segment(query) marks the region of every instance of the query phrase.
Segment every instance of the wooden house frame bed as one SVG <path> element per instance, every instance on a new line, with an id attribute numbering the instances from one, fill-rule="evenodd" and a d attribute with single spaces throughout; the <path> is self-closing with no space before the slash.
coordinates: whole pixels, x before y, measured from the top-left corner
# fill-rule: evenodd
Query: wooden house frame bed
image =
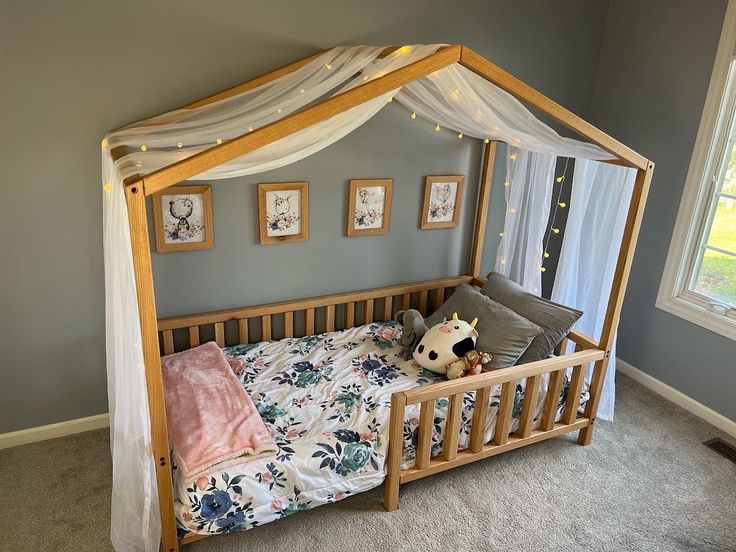
<path id="1" fill-rule="evenodd" d="M 396 310 L 411 306 L 428 315 L 461 283 L 482 286 L 481 261 L 497 142 L 486 143 L 479 187 L 469 269 L 466 275 L 291 301 L 157 320 L 145 197 L 356 106 L 449 65 L 460 64 L 616 156 L 612 163 L 635 168 L 637 172 L 600 341 L 572 330 L 551 358 L 455 380 L 447 381 L 392 394 L 384 506 L 390 512 L 398 507 L 399 485 L 568 432 L 579 431 L 578 444 L 588 445 L 591 441 L 610 352 L 613 345 L 653 170 L 654 164 L 463 45 L 451 45 L 406 66 L 298 111 L 274 122 L 144 176 L 135 176 L 125 180 L 125 187 L 141 328 L 150 419 L 164 551 L 175 552 L 181 545 L 204 537 L 192 533 L 179 540 L 177 535 L 160 355 L 198 345 L 201 337 L 212 336 L 219 345 L 313 334 L 391 318 Z M 532 389 L 537 389 L 544 374 L 550 375 L 539 428 L 533 429 L 536 393 L 525 393 L 518 431 L 509 436 L 515 381 L 525 378 Z M 405 407 L 420 403 L 419 435 L 415 467 L 401 470 L 402 436 Z M 254 88 L 296 70 L 320 54 L 309 57 L 184 107 L 199 107 Z M 436 399 L 449 399 L 446 436 L 442 456 L 431 458 L 432 421 Z M 475 390 L 479 407 L 473 415 L 469 449 L 458 451 L 459 425 L 463 393 Z M 503 386 L 493 442 L 482 442 L 491 386 Z M 565 371 L 572 367 L 571 392 L 559 422 L 554 417 Z M 591 362 L 595 366 L 583 415 L 578 413 L 585 369 Z M 128 154 L 123 146 L 112 150 L 114 160 Z M 574 342 L 574 352 L 565 354 L 567 342 Z M 387 48 L 382 55 L 387 55 L 397 48 Z"/>

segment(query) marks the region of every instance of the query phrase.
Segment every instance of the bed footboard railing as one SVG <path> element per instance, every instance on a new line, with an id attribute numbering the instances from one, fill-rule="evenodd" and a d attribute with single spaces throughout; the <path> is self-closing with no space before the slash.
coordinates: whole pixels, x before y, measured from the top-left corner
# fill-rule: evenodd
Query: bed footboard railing
<path id="1" fill-rule="evenodd" d="M 348 328 L 376 321 L 391 320 L 397 311 L 415 308 L 426 316 L 439 307 L 459 284 L 473 282 L 472 276 L 457 276 L 426 281 L 323 296 L 163 319 L 158 320 L 159 337 L 161 354 L 169 354 L 193 347 L 212 339 L 221 346 L 259 342 L 288 337 L 298 337 Z"/>
<path id="2" fill-rule="evenodd" d="M 436 383 L 392 394 L 389 428 L 389 446 L 384 501 L 385 510 L 392 511 L 398 507 L 399 488 L 402 484 L 552 437 L 585 428 L 593 422 L 589 413 L 579 414 L 580 401 L 586 365 L 595 362 L 597 370 L 607 354 L 603 350 L 586 346 L 594 344 L 593 340 L 578 333 L 572 333 L 567 337 L 575 343 L 575 352 L 526 364 L 484 373 L 479 375 Z M 420 404 L 420 409 L 415 466 L 401 470 L 404 425 L 406 406 Z M 447 398 L 449 402 L 441 456 L 431 457 L 433 425 L 436 399 Z M 462 408 L 464 393 L 475 392 L 475 403 L 471 423 L 469 446 L 463 450 L 458 449 Z M 500 402 L 495 422 L 494 438 L 485 444 L 486 424 L 492 386 L 501 385 Z M 516 386 L 517 382 L 525 379 L 526 383 L 517 432 L 510 434 Z M 537 399 L 543 374 L 550 374 L 538 427 L 534 429 Z M 572 368 L 569 389 L 560 420 L 556 421 L 564 378 L 568 368 Z M 558 347 L 558 353 L 566 350 L 567 340 Z"/>

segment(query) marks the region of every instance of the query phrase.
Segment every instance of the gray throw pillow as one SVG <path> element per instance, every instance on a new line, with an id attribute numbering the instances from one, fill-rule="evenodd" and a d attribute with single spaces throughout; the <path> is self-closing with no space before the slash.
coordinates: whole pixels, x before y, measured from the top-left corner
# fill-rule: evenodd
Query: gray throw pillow
<path id="1" fill-rule="evenodd" d="M 522 287 L 502 274 L 491 272 L 487 278 L 487 282 L 480 291 L 491 299 L 511 309 L 543 329 L 543 333 L 535 337 L 530 345 L 519 359 L 518 364 L 528 363 L 548 357 L 581 316 L 583 312 L 548 300 L 529 293 Z"/>
<path id="2" fill-rule="evenodd" d="M 470 322 L 477 317 L 478 321 L 476 328 L 479 334 L 476 345 L 478 351 L 491 353 L 493 359 L 483 368 L 488 369 L 504 368 L 514 365 L 536 336 L 542 333 L 541 328 L 510 309 L 480 293 L 479 291 L 467 284 L 461 284 L 437 311 L 425 319 L 427 326 L 431 327 L 443 321 L 443 318 L 451 319 L 455 311 L 460 319 Z"/>

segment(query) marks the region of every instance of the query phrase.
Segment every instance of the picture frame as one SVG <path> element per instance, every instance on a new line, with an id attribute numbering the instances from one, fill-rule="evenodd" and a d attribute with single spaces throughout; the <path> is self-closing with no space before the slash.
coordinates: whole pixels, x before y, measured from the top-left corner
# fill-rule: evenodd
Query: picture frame
<path id="1" fill-rule="evenodd" d="M 214 246 L 212 203 L 212 196 L 211 185 L 187 185 L 172 187 L 152 195 L 156 249 L 157 253 L 162 253 L 210 249 Z"/>
<path id="2" fill-rule="evenodd" d="M 308 239 L 309 212 L 308 181 L 273 183 L 262 183 L 258 185 L 259 231 L 261 244 L 267 244 L 282 243 L 294 241 L 303 241 Z"/>
<path id="3" fill-rule="evenodd" d="M 393 179 L 352 179 L 349 183 L 347 221 L 346 234 L 350 237 L 388 234 L 390 227 Z"/>
<path id="4" fill-rule="evenodd" d="M 450 176 L 427 176 L 425 182 L 424 196 L 420 219 L 420 229 L 453 228 L 457 226 L 462 208 L 462 199 L 465 177 L 460 175 Z"/>

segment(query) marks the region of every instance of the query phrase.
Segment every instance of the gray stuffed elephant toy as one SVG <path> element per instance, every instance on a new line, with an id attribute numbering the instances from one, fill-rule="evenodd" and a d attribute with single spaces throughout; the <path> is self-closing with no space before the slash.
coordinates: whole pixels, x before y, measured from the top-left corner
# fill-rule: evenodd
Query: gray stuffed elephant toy
<path id="1" fill-rule="evenodd" d="M 398 311 L 395 315 L 394 320 L 402 325 L 403 329 L 400 343 L 402 346 L 402 355 L 405 360 L 412 358 L 412 353 L 428 329 L 422 314 L 418 311 L 414 309 Z"/>

